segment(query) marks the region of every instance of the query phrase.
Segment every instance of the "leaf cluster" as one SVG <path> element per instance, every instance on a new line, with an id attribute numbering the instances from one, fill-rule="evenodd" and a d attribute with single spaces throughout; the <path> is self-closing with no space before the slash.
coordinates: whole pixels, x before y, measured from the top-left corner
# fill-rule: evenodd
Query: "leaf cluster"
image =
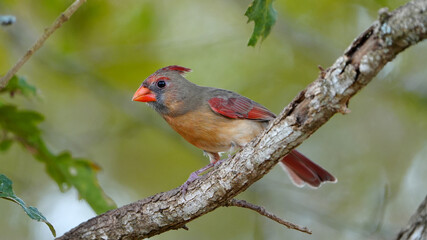
<path id="1" fill-rule="evenodd" d="M 0 128 L 1 132 L 0 141 L 0 151 L 6 151 L 15 143 L 19 144 L 31 154 L 36 159 L 45 165 L 47 174 L 57 183 L 61 191 L 65 191 L 73 187 L 78 191 L 79 197 L 87 201 L 94 211 L 99 214 L 112 209 L 116 207 L 115 203 L 104 193 L 97 180 L 96 175 L 100 167 L 87 159 L 75 158 L 67 151 L 57 154 L 50 151 L 42 137 L 42 132 L 38 125 L 45 119 L 40 113 L 30 110 L 21 110 L 16 106 L 10 103 L 7 103 L 0 99 Z M 12 182 L 3 175 L 1 175 L 0 190 L 0 197 L 13 201 L 21 205 L 29 216 L 36 220 L 46 222 L 51 229 L 54 229 L 41 214 L 38 210 L 32 207 L 27 207 L 24 202 L 15 196 L 12 190 Z M 28 83 L 24 78 L 15 76 L 5 88 L 0 90 L 0 93 L 5 93 L 13 97 L 18 93 L 27 97 L 35 96 L 37 92 L 36 88 Z"/>

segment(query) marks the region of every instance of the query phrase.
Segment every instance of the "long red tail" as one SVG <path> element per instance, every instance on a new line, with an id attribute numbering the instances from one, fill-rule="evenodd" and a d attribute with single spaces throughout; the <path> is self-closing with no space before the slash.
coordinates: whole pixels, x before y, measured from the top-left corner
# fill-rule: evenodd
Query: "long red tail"
<path id="1" fill-rule="evenodd" d="M 324 182 L 337 182 L 337 180 L 334 176 L 324 169 L 310 160 L 305 156 L 299 152 L 294 150 L 287 155 L 282 159 L 280 163 L 285 170 L 288 174 L 294 184 L 299 187 L 303 187 L 305 183 L 312 187 L 317 188 Z"/>

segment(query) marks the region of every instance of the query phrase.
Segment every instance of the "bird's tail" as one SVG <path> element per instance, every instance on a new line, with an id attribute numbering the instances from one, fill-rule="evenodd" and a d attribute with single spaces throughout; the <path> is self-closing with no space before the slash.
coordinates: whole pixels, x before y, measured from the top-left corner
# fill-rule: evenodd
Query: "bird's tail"
<path id="1" fill-rule="evenodd" d="M 337 180 L 334 176 L 324 169 L 310 160 L 305 156 L 299 152 L 295 150 L 293 150 L 280 161 L 280 164 L 288 174 L 293 183 L 298 187 L 302 187 L 306 184 L 314 188 L 318 188 L 323 182 L 337 182 Z"/>

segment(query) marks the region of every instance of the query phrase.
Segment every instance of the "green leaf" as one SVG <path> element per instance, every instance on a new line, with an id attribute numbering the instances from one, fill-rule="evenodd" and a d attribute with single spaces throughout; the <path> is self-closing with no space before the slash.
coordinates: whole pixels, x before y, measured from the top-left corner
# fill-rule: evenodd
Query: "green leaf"
<path id="1" fill-rule="evenodd" d="M 99 166 L 86 159 L 74 158 L 68 152 L 64 152 L 57 156 L 56 157 L 56 161 L 60 170 L 64 175 L 67 183 L 68 182 L 77 189 L 81 198 L 86 199 L 90 206 L 94 209 L 97 214 L 100 214 L 112 209 L 117 208 L 115 204 L 102 190 L 97 180 L 96 176 L 96 172 L 100 170 Z"/>
<path id="2" fill-rule="evenodd" d="M 8 92 L 12 96 L 13 96 L 17 93 L 19 93 L 23 95 L 28 97 L 31 95 L 35 96 L 37 91 L 35 87 L 27 82 L 25 78 L 14 75 L 11 79 L 8 84 L 5 88 L 0 90 L 0 93 L 4 92 Z"/>
<path id="3" fill-rule="evenodd" d="M 273 0 L 254 0 L 251 4 L 244 15 L 248 17 L 248 23 L 252 21 L 255 23 L 254 30 L 248 43 L 248 46 L 255 46 L 260 36 L 264 40 L 269 34 L 273 25 L 275 24 L 277 17 L 277 13 L 273 6 Z"/>
<path id="4" fill-rule="evenodd" d="M 72 187 L 76 188 L 81 198 L 85 199 L 95 212 L 99 214 L 107 211 L 116 208 L 115 203 L 105 194 L 100 186 L 96 177 L 96 173 L 100 168 L 89 160 L 73 158 L 70 154 L 66 152 L 59 154 L 55 154 L 50 151 L 41 137 L 41 132 L 38 126 L 39 122 L 43 120 L 43 116 L 36 112 L 19 110 L 13 105 L 4 104 L 0 106 L 0 128 L 14 135 L 16 140 L 34 156 L 38 160 L 45 164 L 47 173 L 58 185 L 61 191 L 65 191 Z"/>
<path id="5" fill-rule="evenodd" d="M 12 186 L 12 181 L 4 175 L 0 173 L 0 198 L 3 198 L 19 204 L 31 219 L 41 222 L 44 222 L 49 228 L 53 235 L 54 236 L 56 236 L 56 232 L 54 228 L 51 223 L 49 223 L 45 217 L 39 212 L 37 208 L 31 206 L 27 206 L 24 201 L 16 196 L 13 191 Z"/>
<path id="6" fill-rule="evenodd" d="M 33 137 L 37 137 L 40 135 L 40 131 L 37 125 L 40 122 L 44 119 L 42 115 L 36 112 L 32 111 L 19 110 L 13 105 L 4 104 L 0 106 L 0 125 L 4 130 L 9 131 L 23 138 L 27 139 Z"/>

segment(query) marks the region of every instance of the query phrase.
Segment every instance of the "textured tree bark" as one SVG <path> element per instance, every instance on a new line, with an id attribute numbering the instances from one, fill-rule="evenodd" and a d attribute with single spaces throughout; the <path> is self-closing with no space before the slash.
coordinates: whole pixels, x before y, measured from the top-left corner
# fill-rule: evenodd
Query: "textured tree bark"
<path id="1" fill-rule="evenodd" d="M 401 230 L 396 239 L 397 240 L 423 240 L 427 239 L 427 195 L 426 197 L 410 220 L 409 221 L 408 226 L 407 226 Z"/>
<path id="2" fill-rule="evenodd" d="M 386 63 L 393 60 L 395 56 L 411 45 L 423 40 L 427 37 L 427 0 L 417 0 L 409 3 L 392 12 L 382 9 L 379 18 L 348 47 L 343 56 L 339 57 L 333 65 L 320 73 L 319 77 L 304 90 L 291 102 L 265 131 L 262 135 L 255 139 L 233 157 L 190 185 L 186 194 L 182 195 L 178 188 L 167 192 L 161 193 L 102 214 L 83 223 L 57 239 L 141 239 L 156 235 L 169 230 L 183 228 L 184 224 L 220 207 L 226 205 L 232 199 L 270 171 L 282 157 L 301 143 L 331 118 L 337 112 L 348 113 L 347 105 L 350 98 L 371 81 L 374 76 L 383 68 Z"/>

